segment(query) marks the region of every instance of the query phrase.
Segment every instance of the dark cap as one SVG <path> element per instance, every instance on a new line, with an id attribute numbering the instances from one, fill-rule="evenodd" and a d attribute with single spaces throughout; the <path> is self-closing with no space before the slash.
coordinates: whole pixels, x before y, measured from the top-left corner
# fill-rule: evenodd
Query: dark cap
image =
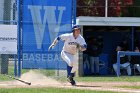
<path id="1" fill-rule="evenodd" d="M 80 29 L 82 28 L 78 25 L 75 25 L 72 27 L 72 31 L 74 31 L 74 29 Z"/>

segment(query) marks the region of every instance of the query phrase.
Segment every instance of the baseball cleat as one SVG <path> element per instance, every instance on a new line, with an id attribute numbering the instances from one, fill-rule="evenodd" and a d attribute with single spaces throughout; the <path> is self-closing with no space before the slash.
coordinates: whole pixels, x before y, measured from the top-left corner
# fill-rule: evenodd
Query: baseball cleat
<path id="1" fill-rule="evenodd" d="M 76 83 L 74 80 L 71 82 L 71 86 L 72 84 L 73 86 L 77 84 Z"/>
<path id="2" fill-rule="evenodd" d="M 71 85 L 76 85 L 76 82 L 74 81 L 72 77 L 68 77 L 67 80 L 70 84 L 71 82 Z"/>

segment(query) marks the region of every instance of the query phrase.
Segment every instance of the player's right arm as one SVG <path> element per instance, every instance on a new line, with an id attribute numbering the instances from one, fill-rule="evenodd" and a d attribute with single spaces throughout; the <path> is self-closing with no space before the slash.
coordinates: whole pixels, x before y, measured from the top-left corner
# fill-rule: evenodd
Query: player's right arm
<path id="1" fill-rule="evenodd" d="M 53 49 L 60 39 L 60 37 L 56 37 L 58 38 L 55 38 L 52 44 L 50 45 L 48 50 L 49 50 Z"/>
<path id="2" fill-rule="evenodd" d="M 64 41 L 68 38 L 68 34 L 63 34 L 54 39 L 53 43 L 51 44 L 48 50 L 49 50 L 53 49 L 58 42 L 59 40 L 63 40 Z"/>

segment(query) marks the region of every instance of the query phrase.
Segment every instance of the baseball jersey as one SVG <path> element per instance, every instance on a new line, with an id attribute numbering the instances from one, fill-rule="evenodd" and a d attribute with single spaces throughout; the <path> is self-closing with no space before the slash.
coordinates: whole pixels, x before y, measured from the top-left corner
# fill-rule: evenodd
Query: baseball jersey
<path id="1" fill-rule="evenodd" d="M 80 46 L 86 45 L 86 43 L 83 37 L 79 34 L 79 36 L 75 39 L 73 35 L 73 33 L 66 33 L 68 34 L 63 34 L 59 36 L 61 40 L 62 40 L 64 41 L 64 45 L 62 50 L 69 53 L 74 55 L 75 54 L 78 52 L 77 44 L 82 45 Z"/>

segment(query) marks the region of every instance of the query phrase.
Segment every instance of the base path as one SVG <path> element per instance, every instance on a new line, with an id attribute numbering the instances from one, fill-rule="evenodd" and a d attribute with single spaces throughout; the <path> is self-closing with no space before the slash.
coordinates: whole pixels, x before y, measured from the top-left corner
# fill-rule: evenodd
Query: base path
<path id="1" fill-rule="evenodd" d="M 52 80 L 51 81 L 47 82 L 48 81 L 44 82 L 46 81 L 42 82 L 43 81 L 30 82 L 33 84 L 31 85 L 30 86 L 25 84 L 18 81 L 10 81 L 0 82 L 0 88 L 33 88 L 48 87 L 64 88 L 67 89 L 67 88 L 71 89 L 75 89 L 90 90 L 106 91 L 112 91 L 120 93 L 124 92 L 129 93 L 140 93 L 140 89 L 136 89 L 122 88 L 116 87 L 119 86 L 140 86 L 140 82 L 135 83 L 125 82 L 94 82 L 88 83 L 82 82 L 78 82 L 76 86 L 71 86 L 71 84 L 67 83 L 62 83 L 55 81 L 55 84 Z M 50 82 L 52 81 L 52 83 Z"/>
<path id="2" fill-rule="evenodd" d="M 47 87 L 62 88 L 69 89 L 67 88 L 74 89 L 88 90 L 105 91 L 114 91 L 120 93 L 124 92 L 129 93 L 140 93 L 140 89 L 135 89 L 125 88 L 121 88 L 118 86 L 140 86 L 140 82 L 128 82 L 130 81 L 126 82 L 89 82 L 91 83 L 83 82 L 77 82 L 77 85 L 75 86 L 71 86 L 71 84 L 67 82 L 60 82 L 52 78 L 46 76 L 40 73 L 37 73 L 33 71 L 29 71 L 29 72 L 22 75 L 20 79 L 23 80 L 28 81 L 26 82 L 31 82 L 31 85 L 28 85 L 21 82 L 15 80 L 11 81 L 1 81 L 0 84 L 0 88 L 34 88 Z"/>

